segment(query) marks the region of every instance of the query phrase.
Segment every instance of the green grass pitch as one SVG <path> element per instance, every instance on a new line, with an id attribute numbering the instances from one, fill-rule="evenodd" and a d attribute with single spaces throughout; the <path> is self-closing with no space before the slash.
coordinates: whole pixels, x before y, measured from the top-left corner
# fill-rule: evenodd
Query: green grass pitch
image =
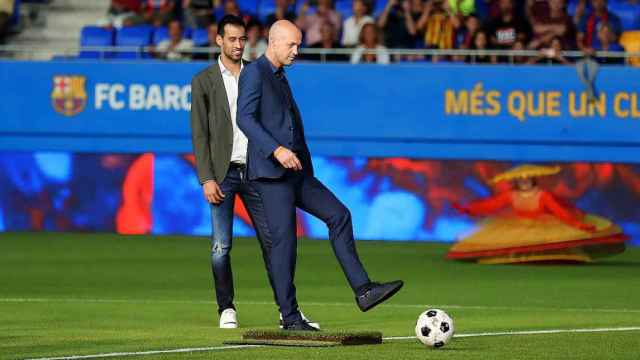
<path id="1" fill-rule="evenodd" d="M 209 348 L 201 352 L 127 355 L 127 359 L 448 359 L 640 359 L 640 330 L 543 334 L 458 337 L 440 350 L 427 349 L 414 339 L 386 340 L 380 345 L 320 348 L 282 348 L 278 347 L 220 348 L 225 340 L 239 340 L 243 331 L 252 328 L 277 329 L 278 316 L 255 239 L 236 238 L 232 254 L 240 330 L 217 329 L 217 316 L 209 262 L 208 239 L 191 237 L 118 236 L 103 234 L 22 234 L 2 233 L 0 237 L 0 359 L 17 359 L 197 348 Z M 454 319 L 457 334 L 558 329 L 582 329 L 640 327 L 640 248 L 630 248 L 625 253 L 599 263 L 575 266 L 547 265 L 488 266 L 446 261 L 443 257 L 449 245 L 419 243 L 357 242 L 361 257 L 372 278 L 378 280 L 404 279 L 405 288 L 388 302 L 366 313 L 359 311 L 327 241 L 300 240 L 296 281 L 301 309 L 328 330 L 381 331 L 384 337 L 412 336 L 416 318 L 426 307 L 438 307 L 448 312 Z"/>

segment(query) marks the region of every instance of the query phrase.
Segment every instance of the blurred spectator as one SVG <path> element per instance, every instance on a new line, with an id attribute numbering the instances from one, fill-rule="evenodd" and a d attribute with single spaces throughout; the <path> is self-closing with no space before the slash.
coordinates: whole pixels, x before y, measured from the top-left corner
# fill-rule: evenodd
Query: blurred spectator
<path id="1" fill-rule="evenodd" d="M 486 28 L 487 35 L 489 36 L 491 47 L 499 49 L 511 49 L 516 41 L 519 40 L 526 44 L 530 33 L 530 27 L 527 21 L 520 17 L 516 16 L 513 0 L 499 0 L 498 16 L 488 22 Z"/>
<path id="2" fill-rule="evenodd" d="M 272 24 L 279 20 L 288 20 L 295 23 L 296 16 L 295 12 L 291 8 L 289 0 L 276 0 L 275 3 L 276 7 L 274 13 L 267 16 L 265 24 L 267 28 L 270 28 Z"/>
<path id="3" fill-rule="evenodd" d="M 582 17 L 578 25 L 577 44 L 580 49 L 590 51 L 591 49 L 600 47 L 600 41 L 597 35 L 599 26 L 599 24 L 605 22 L 609 24 L 611 30 L 617 39 L 621 32 L 621 23 L 619 18 L 614 14 L 607 10 L 607 0 L 591 0 L 592 8 L 591 13 Z"/>
<path id="4" fill-rule="evenodd" d="M 246 61 L 253 61 L 264 54 L 266 50 L 267 46 L 267 42 L 262 38 L 262 28 L 261 24 L 257 21 L 251 21 L 247 26 L 247 41 L 245 44 L 243 55 L 243 59 Z"/>
<path id="5" fill-rule="evenodd" d="M 617 42 L 617 37 L 612 28 L 610 24 L 606 22 L 601 22 L 598 26 L 597 35 L 599 42 L 598 46 L 593 49 L 597 51 L 612 52 L 620 52 L 624 51 L 623 47 Z M 601 64 L 624 64 L 624 58 L 615 57 L 597 57 L 596 61 Z"/>
<path id="6" fill-rule="evenodd" d="M 119 28 L 123 26 L 130 26 L 142 24 L 145 20 L 141 12 L 143 0 L 111 0 L 111 4 L 108 11 L 108 17 L 109 15 L 108 23 L 113 25 L 115 27 Z"/>
<path id="7" fill-rule="evenodd" d="M 214 21 L 214 17 L 213 13 L 214 9 L 214 0 L 182 0 L 182 7 L 183 15 L 186 26 L 193 28 L 204 28 L 210 25 Z"/>
<path id="8" fill-rule="evenodd" d="M 14 5 L 14 0 L 0 0 L 0 44 L 5 43 L 7 33 L 8 33 L 12 15 L 13 15 Z"/>
<path id="9" fill-rule="evenodd" d="M 191 40 L 183 38 L 183 29 L 181 23 L 176 20 L 172 20 L 169 24 L 169 39 L 164 40 L 159 43 L 158 44 L 155 49 L 156 57 L 158 58 L 175 61 L 180 60 L 186 60 L 190 58 L 193 47 L 193 43 Z"/>
<path id="10" fill-rule="evenodd" d="M 346 47 L 353 47 L 358 45 L 359 34 L 363 26 L 368 23 L 374 23 L 374 19 L 368 15 L 369 9 L 363 0 L 354 0 L 352 5 L 353 15 L 344 21 L 341 44 Z"/>
<path id="11" fill-rule="evenodd" d="M 472 44 L 472 40 L 476 32 L 480 30 L 481 26 L 481 22 L 475 14 L 471 14 L 464 19 L 464 26 L 460 28 L 456 32 L 456 43 L 454 47 L 464 49 L 469 49 Z"/>
<path id="12" fill-rule="evenodd" d="M 172 20 L 174 12 L 175 6 L 175 0 L 145 0 L 142 6 L 145 21 L 150 24 L 157 27 L 164 26 Z"/>
<path id="13" fill-rule="evenodd" d="M 533 64 L 538 64 L 542 63 L 547 64 L 555 64 L 568 65 L 572 63 L 562 55 L 563 47 L 562 48 L 563 41 L 560 37 L 556 36 L 551 39 L 549 48 L 545 48 L 540 50 L 540 55 L 536 57 L 529 60 L 528 63 Z"/>
<path id="14" fill-rule="evenodd" d="M 333 8 L 332 0 L 318 0 L 318 4 L 315 13 L 308 15 L 309 9 L 309 4 L 306 0 L 301 9 L 299 16 L 296 22 L 299 28 L 301 28 L 305 34 L 305 44 L 309 45 L 317 43 L 321 40 L 321 30 L 322 24 L 326 21 L 330 22 L 338 32 L 340 31 L 341 23 L 341 16 Z"/>
<path id="15" fill-rule="evenodd" d="M 360 45 L 356 47 L 351 57 L 351 63 L 355 64 L 358 63 L 367 63 L 388 64 L 390 61 L 390 57 L 386 47 L 380 44 L 378 29 L 375 24 L 370 23 L 364 25 L 360 34 Z M 371 53 L 366 53 L 366 51 L 374 51 Z"/>
<path id="16" fill-rule="evenodd" d="M 567 49 L 571 49 L 575 47 L 575 29 L 572 18 L 566 13 L 566 4 L 565 0 L 549 0 L 543 4 L 548 6 L 540 7 L 537 11 L 531 8 L 536 4 L 540 4 L 539 2 L 530 7 L 530 11 L 533 30 L 533 38 L 528 46 L 531 50 L 550 46 L 551 40 L 557 37 L 562 41 L 563 48 Z"/>
<path id="17" fill-rule="evenodd" d="M 251 15 L 242 13 L 242 12 L 238 4 L 237 0 L 223 0 L 224 2 L 216 7 L 215 12 L 215 17 L 220 19 L 227 15 L 232 15 L 237 16 L 242 18 L 245 24 L 249 23 L 252 19 Z"/>
<path id="18" fill-rule="evenodd" d="M 410 14 L 410 7 L 407 0 L 403 0 L 404 4 L 397 0 L 388 0 L 383 11 L 379 17 L 377 23 L 378 27 L 383 30 L 385 42 L 386 46 L 390 48 L 415 48 L 415 36 L 416 32 L 414 19 Z"/>
<path id="19" fill-rule="evenodd" d="M 463 25 L 456 30 L 456 34 L 454 44 L 454 48 L 463 49 L 468 49 L 472 48 L 472 41 L 477 31 L 479 31 L 481 27 L 481 22 L 475 14 L 471 14 L 463 19 Z M 453 56 L 452 60 L 456 62 L 462 62 L 465 60 L 465 56 L 461 55 Z"/>
<path id="20" fill-rule="evenodd" d="M 529 59 L 525 56 L 521 55 L 515 55 L 511 57 L 510 62 L 514 64 L 522 64 L 527 63 Z M 522 51 L 526 50 L 526 46 L 525 45 L 522 41 L 518 40 L 514 43 L 514 44 L 512 48 L 513 51 Z"/>
<path id="21" fill-rule="evenodd" d="M 336 41 L 337 36 L 336 31 L 332 24 L 329 22 L 324 22 L 321 27 L 321 41 L 317 43 L 311 45 L 307 48 L 316 49 L 324 49 L 341 48 L 340 44 Z M 348 56 L 341 54 L 328 54 L 324 55 L 318 54 L 305 54 L 304 59 L 308 60 L 317 61 L 321 61 L 336 62 L 340 61 L 344 62 L 348 61 Z"/>
<path id="22" fill-rule="evenodd" d="M 487 34 L 483 31 L 479 29 L 472 38 L 471 49 L 476 50 L 488 50 L 488 38 Z M 473 55 L 468 58 L 467 62 L 484 64 L 489 63 L 496 64 L 497 60 L 496 56 L 490 55 L 483 54 L 479 55 Z"/>
<path id="23" fill-rule="evenodd" d="M 450 16 L 445 8 L 446 6 L 444 0 L 429 0 L 424 7 L 422 15 L 418 21 L 417 27 L 424 30 L 424 43 L 425 47 L 433 49 L 449 49 L 453 48 L 453 42 L 455 38 L 454 16 Z"/>
<path id="24" fill-rule="evenodd" d="M 208 42 L 200 47 L 216 48 L 217 46 L 216 40 L 217 32 L 218 27 L 216 23 L 213 23 L 207 27 L 207 34 Z M 217 59 L 218 52 L 210 51 L 206 53 L 194 53 L 193 58 L 195 60 L 203 60 L 212 61 Z"/>

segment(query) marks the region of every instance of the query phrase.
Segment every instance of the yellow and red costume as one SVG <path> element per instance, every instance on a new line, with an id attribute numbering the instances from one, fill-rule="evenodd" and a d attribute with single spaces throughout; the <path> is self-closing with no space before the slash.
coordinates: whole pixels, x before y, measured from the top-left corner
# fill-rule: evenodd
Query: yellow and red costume
<path id="1" fill-rule="evenodd" d="M 597 258 L 624 251 L 627 238 L 619 226 L 604 218 L 591 214 L 585 214 L 579 210 L 558 200 L 549 192 L 536 187 L 526 191 L 514 189 L 505 191 L 491 197 L 462 206 L 456 206 L 457 210 L 472 216 L 485 216 L 496 213 L 482 222 L 478 228 L 455 244 L 447 254 L 447 258 L 493 264 L 506 263 L 541 262 L 590 262 Z M 515 168 L 515 174 L 522 174 L 523 167 Z M 527 165 L 529 170 L 536 166 Z"/>

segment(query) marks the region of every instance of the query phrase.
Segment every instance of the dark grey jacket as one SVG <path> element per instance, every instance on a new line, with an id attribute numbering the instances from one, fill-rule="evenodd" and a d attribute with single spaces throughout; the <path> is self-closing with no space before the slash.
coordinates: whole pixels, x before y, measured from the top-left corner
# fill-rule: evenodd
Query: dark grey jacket
<path id="1" fill-rule="evenodd" d="M 233 127 L 225 87 L 217 60 L 213 64 L 200 72 L 192 80 L 192 99 L 190 120 L 192 132 L 193 151 L 195 156 L 198 179 L 201 184 L 208 180 L 215 180 L 219 185 L 224 180 L 229 167 L 233 144 Z"/>

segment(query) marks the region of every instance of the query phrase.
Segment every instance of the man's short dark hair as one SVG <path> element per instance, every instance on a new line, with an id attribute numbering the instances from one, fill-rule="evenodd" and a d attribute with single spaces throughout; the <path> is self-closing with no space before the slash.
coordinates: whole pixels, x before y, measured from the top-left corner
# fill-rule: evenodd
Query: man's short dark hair
<path id="1" fill-rule="evenodd" d="M 220 21 L 218 24 L 217 34 L 221 36 L 222 37 L 224 37 L 225 26 L 227 25 L 231 25 L 241 27 L 246 30 L 246 26 L 244 22 L 240 17 L 233 15 L 225 15 Z"/>

